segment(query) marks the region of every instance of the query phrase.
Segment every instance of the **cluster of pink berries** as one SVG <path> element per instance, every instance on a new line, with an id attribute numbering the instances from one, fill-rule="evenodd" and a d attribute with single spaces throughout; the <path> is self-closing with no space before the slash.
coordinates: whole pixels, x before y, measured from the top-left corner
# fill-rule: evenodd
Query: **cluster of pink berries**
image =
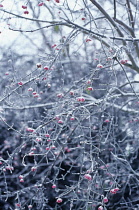
<path id="1" fill-rule="evenodd" d="M 110 193 L 114 194 L 118 193 L 116 192 L 120 190 L 119 188 L 113 188 L 115 189 L 112 189 L 111 188 Z"/>
<path id="2" fill-rule="evenodd" d="M 84 102 L 85 100 L 85 98 L 83 97 L 78 97 L 77 100 L 79 102 Z"/>
<path id="3" fill-rule="evenodd" d="M 24 182 L 24 176 L 23 175 L 19 175 L 20 182 Z"/>

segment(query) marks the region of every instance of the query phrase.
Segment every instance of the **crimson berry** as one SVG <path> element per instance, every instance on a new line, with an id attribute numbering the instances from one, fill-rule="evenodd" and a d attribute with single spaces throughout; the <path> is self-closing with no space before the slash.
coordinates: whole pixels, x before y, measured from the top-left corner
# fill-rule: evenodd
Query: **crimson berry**
<path id="1" fill-rule="evenodd" d="M 45 65 L 44 70 L 48 70 L 50 69 L 46 66 Z"/>
<path id="2" fill-rule="evenodd" d="M 37 5 L 39 6 L 43 6 L 45 4 L 42 2 Z"/>
<path id="3" fill-rule="evenodd" d="M 87 40 L 86 38 L 86 42 L 92 41 L 92 40 L 88 38 Z"/>
<path id="4" fill-rule="evenodd" d="M 28 9 L 26 8 L 28 7 L 23 5 L 22 8 L 24 9 Z"/>
<path id="5" fill-rule="evenodd" d="M 24 14 L 29 14 L 29 11 L 24 11 Z"/>
<path id="6" fill-rule="evenodd" d="M 23 82 L 18 82 L 18 85 L 22 86 L 23 84 Z"/>
<path id="7" fill-rule="evenodd" d="M 41 68 L 42 64 L 41 66 L 41 63 L 38 63 L 36 64 L 37 68 Z"/>

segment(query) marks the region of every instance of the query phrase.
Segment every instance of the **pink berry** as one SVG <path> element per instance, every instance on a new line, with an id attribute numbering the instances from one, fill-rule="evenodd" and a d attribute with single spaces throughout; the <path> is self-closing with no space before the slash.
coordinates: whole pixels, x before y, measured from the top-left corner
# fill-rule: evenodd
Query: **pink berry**
<path id="1" fill-rule="evenodd" d="M 22 6 L 23 9 L 27 9 L 27 6 Z"/>
<path id="2" fill-rule="evenodd" d="M 72 95 L 74 95 L 74 91 L 70 91 L 70 95 L 74 96 Z"/>
<path id="3" fill-rule="evenodd" d="M 64 96 L 62 95 L 64 94 L 61 93 L 57 94 L 58 99 L 59 98 L 62 98 Z"/>
<path id="4" fill-rule="evenodd" d="M 29 156 L 31 156 L 35 153 L 33 151 L 29 153 Z"/>
<path id="5" fill-rule="evenodd" d="M 36 138 L 37 143 L 38 142 L 41 142 L 43 140 L 40 138 Z"/>
<path id="6" fill-rule="evenodd" d="M 46 136 L 44 137 L 48 137 L 49 139 L 50 135 L 48 133 L 44 135 Z"/>
<path id="7" fill-rule="evenodd" d="M 86 38 L 86 42 L 92 41 L 92 40 L 88 38 L 87 40 Z"/>
<path id="8" fill-rule="evenodd" d="M 23 82 L 18 82 L 18 85 L 22 86 L 23 84 Z"/>
<path id="9" fill-rule="evenodd" d="M 61 124 L 64 122 L 62 120 L 58 120 L 58 123 Z"/>
<path id="10" fill-rule="evenodd" d="M 37 150 L 36 147 L 32 147 L 31 150 L 33 151 Z"/>
<path id="11" fill-rule="evenodd" d="M 109 57 L 106 59 L 107 61 L 112 60 L 112 59 L 113 58 Z"/>
<path id="12" fill-rule="evenodd" d="M 5 75 L 9 75 L 9 72 L 6 72 Z"/>
<path id="13" fill-rule="evenodd" d="M 24 11 L 24 14 L 29 14 L 29 11 Z"/>
<path id="14" fill-rule="evenodd" d="M 21 204 L 20 203 L 16 203 L 16 204 L 17 207 L 21 207 Z"/>
<path id="15" fill-rule="evenodd" d="M 28 91 L 33 91 L 33 88 L 28 88 Z"/>
<path id="16" fill-rule="evenodd" d="M 121 189 L 117 188 L 114 188 L 115 192 L 119 191 Z"/>
<path id="17" fill-rule="evenodd" d="M 71 122 L 72 121 L 76 119 L 73 117 L 70 118 Z"/>
<path id="18" fill-rule="evenodd" d="M 53 46 L 52 44 L 52 48 L 53 48 L 57 46 L 55 43 Z"/>
<path id="19" fill-rule="evenodd" d="M 20 182 L 24 182 L 24 179 L 20 179 Z"/>
<path id="20" fill-rule="evenodd" d="M 11 166 L 10 165 L 9 170 L 14 170 L 14 168 L 15 167 Z"/>
<path id="21" fill-rule="evenodd" d="M 39 97 L 39 94 L 35 94 L 34 97 L 37 98 Z"/>
<path id="22" fill-rule="evenodd" d="M 0 160 L 0 165 L 2 165 L 3 164 Z"/>
<path id="23" fill-rule="evenodd" d="M 118 193 L 116 192 L 119 191 L 119 188 L 113 188 L 115 189 L 111 189 L 110 192 L 110 193 L 114 194 Z"/>
<path id="24" fill-rule="evenodd" d="M 53 145 L 52 144 L 51 149 L 55 149 L 56 147 Z"/>
<path id="25" fill-rule="evenodd" d="M 82 19 L 83 20 L 85 20 L 84 16 Z"/>
<path id="26" fill-rule="evenodd" d="M 65 147 L 65 151 L 69 153 L 70 152 L 72 151 L 67 147 L 66 149 Z"/>
<path id="27" fill-rule="evenodd" d="M 19 179 L 23 179 L 25 177 L 23 175 L 19 175 Z"/>
<path id="28" fill-rule="evenodd" d="M 41 68 L 42 67 L 41 63 L 38 63 L 36 64 L 37 68 Z"/>
<path id="29" fill-rule="evenodd" d="M 107 119 L 103 122 L 107 122 L 105 123 L 111 122 L 109 121 L 111 120 Z"/>
<path id="30" fill-rule="evenodd" d="M 34 132 L 34 129 L 32 128 L 26 128 L 26 131 L 30 132 Z"/>
<path id="31" fill-rule="evenodd" d="M 98 210 L 103 210 L 103 208 L 104 207 L 100 206 L 99 205 Z"/>
<path id="32" fill-rule="evenodd" d="M 55 189 L 56 187 L 55 183 L 54 185 L 53 183 L 52 188 Z"/>
<path id="33" fill-rule="evenodd" d="M 86 174 L 85 173 L 84 178 L 90 181 L 91 179 L 92 181 L 92 178 L 90 174 Z"/>
<path id="34" fill-rule="evenodd" d="M 104 203 L 107 203 L 108 202 L 108 198 L 106 197 L 104 197 L 103 200 Z"/>
<path id="35" fill-rule="evenodd" d="M 45 4 L 42 2 L 37 5 L 39 6 L 43 6 Z"/>
<path id="36" fill-rule="evenodd" d="M 60 117 L 57 115 L 56 114 L 55 120 L 60 120 Z"/>
<path id="37" fill-rule="evenodd" d="M 2 3 L 1 5 L 0 3 L 0 7 L 3 7 Z"/>
<path id="38" fill-rule="evenodd" d="M 48 70 L 50 69 L 46 66 L 45 65 L 44 70 Z"/>
<path id="39" fill-rule="evenodd" d="M 44 148 L 48 151 L 51 149 L 48 147 Z"/>
<path id="40" fill-rule="evenodd" d="M 38 93 L 34 91 L 34 92 L 31 93 L 34 95 L 36 95 Z"/>
<path id="41" fill-rule="evenodd" d="M 78 97 L 77 100 L 79 102 L 84 102 L 85 100 L 86 99 L 82 97 Z"/>
<path id="42" fill-rule="evenodd" d="M 34 206 L 31 205 L 29 205 L 28 208 L 30 209 Z"/>
<path id="43" fill-rule="evenodd" d="M 31 171 L 33 171 L 33 172 L 37 170 L 37 167 L 33 167 L 32 166 Z"/>
<path id="44" fill-rule="evenodd" d="M 55 0 L 56 3 L 60 3 L 60 0 Z"/>
<path id="45" fill-rule="evenodd" d="M 98 68 L 103 68 L 103 65 L 102 64 L 98 64 L 97 67 Z"/>
<path id="46" fill-rule="evenodd" d="M 92 87 L 88 87 L 87 90 L 92 91 L 94 89 Z"/>
<path id="47" fill-rule="evenodd" d="M 125 64 L 129 61 L 127 60 L 121 60 L 120 62 L 121 64 Z"/>
<path id="48" fill-rule="evenodd" d="M 61 203 L 63 200 L 60 198 L 59 197 L 56 201 L 57 203 Z"/>
<path id="49" fill-rule="evenodd" d="M 91 80 L 89 80 L 88 79 L 87 84 L 91 84 Z"/>

